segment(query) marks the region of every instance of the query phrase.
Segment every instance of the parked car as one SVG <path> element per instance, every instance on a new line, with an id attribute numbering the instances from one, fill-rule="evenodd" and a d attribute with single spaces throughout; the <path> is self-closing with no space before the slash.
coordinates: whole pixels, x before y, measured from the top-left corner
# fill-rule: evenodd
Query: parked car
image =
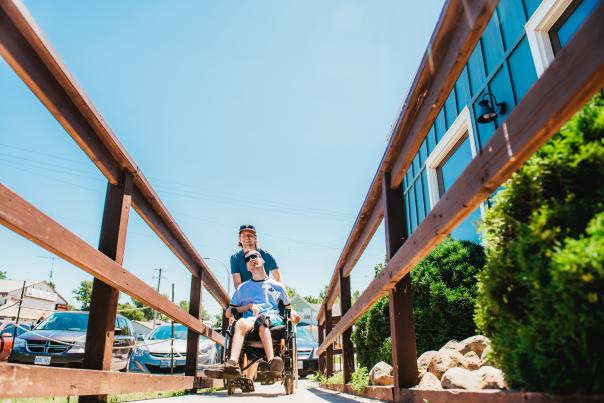
<path id="1" fill-rule="evenodd" d="M 8 362 L 42 365 L 60 366 L 76 368 L 82 368 L 88 323 L 88 312 L 80 312 L 69 311 L 65 312 L 55 312 L 42 322 L 35 329 L 16 338 Z M 127 365 L 130 352 L 135 343 L 133 328 L 130 320 L 121 315 L 116 315 L 115 328 L 111 366 L 111 370 L 124 370 Z"/>
<path id="2" fill-rule="evenodd" d="M 128 366 L 128 371 L 133 372 L 157 374 L 182 374 L 185 370 L 187 343 L 187 327 L 180 324 L 174 324 L 174 341 L 172 345 L 172 325 L 163 325 L 156 328 L 141 341 L 139 341 L 130 358 Z M 215 364 L 218 356 L 217 353 L 216 344 L 211 340 L 199 335 L 198 364 L 199 368 L 209 365 Z M 173 365 L 173 372 L 171 368 Z"/>
<path id="3" fill-rule="evenodd" d="M 318 355 L 315 353 L 318 347 L 318 343 L 315 339 L 310 329 L 310 326 L 299 324 L 297 327 L 296 340 L 297 344 L 298 370 L 299 377 L 303 377 L 318 371 Z"/>
<path id="4" fill-rule="evenodd" d="M 15 326 L 15 322 L 9 321 L 0 321 L 0 361 L 6 361 L 12 349 L 14 334 L 16 329 L 17 337 L 21 335 L 31 328 L 31 326 L 23 323 L 19 323 L 19 326 Z"/>

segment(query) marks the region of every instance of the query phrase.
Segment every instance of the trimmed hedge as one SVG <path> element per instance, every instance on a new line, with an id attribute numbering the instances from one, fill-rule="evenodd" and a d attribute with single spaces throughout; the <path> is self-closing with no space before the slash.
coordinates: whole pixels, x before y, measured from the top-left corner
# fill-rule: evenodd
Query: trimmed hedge
<path id="1" fill-rule="evenodd" d="M 601 94 L 570 121 L 519 170 L 515 173 L 496 196 L 494 205 L 486 215 L 482 230 L 488 261 L 479 278 L 476 318 L 479 328 L 493 343 L 493 359 L 504 372 L 511 387 L 554 393 L 603 393 L 604 389 L 604 100 Z"/>
<path id="2" fill-rule="evenodd" d="M 429 350 L 438 349 L 449 340 L 454 339 L 460 340 L 476 334 L 473 316 L 476 290 L 476 275 L 485 262 L 484 252 L 481 246 L 468 241 L 460 241 L 446 238 L 411 271 L 411 280 L 414 299 L 414 314 L 418 355 Z M 379 361 L 391 362 L 391 347 L 388 297 L 383 297 L 356 322 L 351 338 L 355 345 L 359 366 L 371 368 Z"/>

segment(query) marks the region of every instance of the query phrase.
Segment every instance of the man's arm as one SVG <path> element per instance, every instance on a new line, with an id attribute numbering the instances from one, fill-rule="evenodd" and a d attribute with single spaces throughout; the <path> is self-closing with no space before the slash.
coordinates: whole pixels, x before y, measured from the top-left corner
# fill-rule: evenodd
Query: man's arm
<path id="1" fill-rule="evenodd" d="M 235 290 L 241 285 L 242 281 L 240 273 L 234 273 L 232 274 L 233 282 Z"/>
<path id="2" fill-rule="evenodd" d="M 273 278 L 273 279 L 281 283 L 283 283 L 283 278 L 280 272 L 280 268 L 276 268 L 271 271 L 271 274 Z"/>
<path id="3" fill-rule="evenodd" d="M 234 310 L 241 314 L 249 310 L 252 310 L 253 306 L 253 303 L 249 303 L 243 306 L 231 306 L 226 310 L 226 314 L 227 318 L 229 318 L 233 316 L 232 310 Z"/>

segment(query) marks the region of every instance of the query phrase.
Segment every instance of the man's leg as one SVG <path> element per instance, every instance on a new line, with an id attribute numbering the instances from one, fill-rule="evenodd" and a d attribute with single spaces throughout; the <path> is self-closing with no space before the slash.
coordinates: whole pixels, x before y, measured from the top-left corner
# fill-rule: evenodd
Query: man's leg
<path id="1" fill-rule="evenodd" d="M 245 336 L 248 333 L 252 330 L 254 325 L 255 317 L 251 317 L 249 318 L 242 318 L 236 322 L 231 347 L 230 361 L 234 361 L 238 363 Z"/>
<path id="2" fill-rule="evenodd" d="M 267 361 L 269 362 L 270 370 L 274 375 L 281 375 L 284 367 L 282 359 L 279 357 L 274 357 L 274 352 L 273 347 L 272 338 L 269 327 L 265 325 L 261 325 L 258 330 L 260 338 L 262 342 L 265 352 Z M 275 325 L 276 318 L 269 318 L 269 321 Z"/>

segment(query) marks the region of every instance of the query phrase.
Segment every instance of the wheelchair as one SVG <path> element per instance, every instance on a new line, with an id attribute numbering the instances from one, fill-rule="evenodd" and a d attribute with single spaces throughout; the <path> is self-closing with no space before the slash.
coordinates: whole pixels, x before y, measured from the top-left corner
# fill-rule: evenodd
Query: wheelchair
<path id="1" fill-rule="evenodd" d="M 239 362 L 242 373 L 257 362 L 259 362 L 257 378 L 264 385 L 271 385 L 280 380 L 284 387 L 287 396 L 294 393 L 298 378 L 297 357 L 297 349 L 295 327 L 291 317 L 291 307 L 285 307 L 280 301 L 279 310 L 285 324 L 270 328 L 275 358 L 279 356 L 283 360 L 284 368 L 282 375 L 277 376 L 270 372 L 263 346 L 256 328 L 245 336 Z M 228 395 L 233 395 L 238 387 L 245 393 L 255 391 L 253 380 L 242 374 L 240 378 L 223 380 Z M 222 362 L 226 362 L 230 355 L 235 324 L 241 316 L 235 312 L 235 321 L 230 324 L 226 330 L 224 347 L 222 351 Z M 244 367 L 244 357 L 247 357 L 247 363 Z"/>

